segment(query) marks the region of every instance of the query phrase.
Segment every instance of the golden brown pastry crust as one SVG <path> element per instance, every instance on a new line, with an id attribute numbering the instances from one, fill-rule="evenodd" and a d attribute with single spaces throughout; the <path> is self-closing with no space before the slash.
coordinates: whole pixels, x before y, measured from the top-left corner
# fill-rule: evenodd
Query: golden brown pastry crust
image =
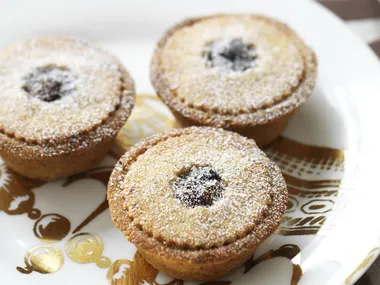
<path id="1" fill-rule="evenodd" d="M 162 272 L 178 279 L 193 280 L 210 280 L 219 278 L 228 274 L 242 264 L 253 254 L 260 243 L 275 231 L 281 220 L 287 206 L 287 191 L 285 183 L 280 171 L 257 147 L 253 140 L 246 139 L 235 133 L 206 127 L 192 127 L 188 128 L 173 130 L 150 138 L 132 147 L 118 162 L 110 178 L 107 194 L 112 218 L 117 227 L 121 230 L 129 241 L 135 244 L 144 257 L 155 267 Z M 225 241 L 225 245 L 213 246 L 209 247 L 199 238 L 192 236 L 192 229 L 198 227 L 194 223 L 187 228 L 184 224 L 185 238 L 186 242 L 176 241 L 176 237 L 170 234 L 170 227 L 181 227 L 179 223 L 167 221 L 168 233 L 149 229 L 148 225 L 142 224 L 137 220 L 138 214 L 134 209 L 134 205 L 128 205 L 135 202 L 127 197 L 138 191 L 138 182 L 128 175 L 137 160 L 144 161 L 144 153 L 148 152 L 151 157 L 150 150 L 159 147 L 164 147 L 167 142 L 183 137 L 180 143 L 184 145 L 184 140 L 193 141 L 202 140 L 208 135 L 213 143 L 218 144 L 218 140 L 223 137 L 235 147 L 237 152 L 247 150 L 251 148 L 256 149 L 260 159 L 261 166 L 267 174 L 266 178 L 272 185 L 266 188 L 270 197 L 270 205 L 263 206 L 265 210 L 263 216 L 259 215 L 251 220 L 256 220 L 255 227 L 233 240 Z M 188 208 L 175 206 L 175 215 L 181 218 Z M 146 175 L 147 179 L 151 179 L 155 172 L 141 174 L 142 176 Z M 207 207 L 204 211 L 205 217 L 213 211 Z M 220 233 L 216 238 L 223 239 L 228 235 Z M 160 220 L 162 218 L 159 208 L 156 213 Z M 215 233 L 211 224 L 210 234 Z M 157 189 L 161 189 L 161 185 L 158 181 Z M 166 155 L 164 161 L 171 160 Z M 157 158 L 157 162 L 159 165 L 161 160 Z M 132 193 L 128 190 L 133 186 Z M 166 177 L 167 171 L 162 173 Z M 155 195 L 162 195 L 159 191 Z M 143 197 L 140 203 L 144 204 Z M 186 239 L 187 234 L 191 237 Z"/>
<path id="2" fill-rule="evenodd" d="M 196 106 L 194 102 L 189 103 L 182 97 L 178 96 L 176 89 L 168 82 L 165 66 L 164 50 L 168 40 L 178 31 L 194 25 L 200 22 L 222 17 L 230 17 L 234 15 L 216 15 L 189 19 L 182 22 L 169 29 L 159 42 L 152 58 L 151 67 L 151 81 L 158 94 L 164 102 L 172 111 L 175 116 L 184 126 L 197 125 L 202 125 L 218 127 L 238 132 L 246 136 L 253 138 L 259 146 L 266 145 L 275 139 L 285 128 L 288 121 L 294 113 L 306 100 L 311 93 L 315 84 L 317 72 L 317 63 L 315 55 L 313 51 L 303 43 L 301 39 L 286 25 L 273 19 L 262 16 L 252 15 L 241 15 L 241 17 L 250 17 L 255 20 L 264 22 L 270 24 L 293 41 L 293 43 L 298 49 L 300 55 L 303 59 L 304 69 L 297 86 L 292 87 L 281 99 L 277 99 L 273 103 L 265 105 L 257 109 L 246 110 L 246 106 L 241 106 L 241 110 L 219 112 L 204 105 Z"/>
<path id="3" fill-rule="evenodd" d="M 24 130 L 20 130 L 17 135 L 4 129 L 0 129 L 0 154 L 9 167 L 26 177 L 35 179 L 46 180 L 52 180 L 79 172 L 94 166 L 105 156 L 111 146 L 112 142 L 118 131 L 125 123 L 130 114 L 134 104 L 134 83 L 127 71 L 120 63 L 117 64 L 118 71 L 120 75 L 119 79 L 120 85 L 115 87 L 118 91 L 119 95 L 118 104 L 114 106 L 114 110 L 107 115 L 104 120 L 97 124 L 72 134 L 67 134 L 64 132 L 48 137 L 24 138 L 22 135 Z M 62 38 L 43 38 L 38 40 L 49 42 L 57 40 L 72 43 L 76 41 L 72 39 Z M 111 56 L 96 48 L 96 52 L 104 53 L 104 57 Z M 88 44 L 78 40 L 79 45 L 87 46 Z M 112 61 L 118 61 L 113 56 Z M 66 120 L 63 116 L 62 121 Z"/>

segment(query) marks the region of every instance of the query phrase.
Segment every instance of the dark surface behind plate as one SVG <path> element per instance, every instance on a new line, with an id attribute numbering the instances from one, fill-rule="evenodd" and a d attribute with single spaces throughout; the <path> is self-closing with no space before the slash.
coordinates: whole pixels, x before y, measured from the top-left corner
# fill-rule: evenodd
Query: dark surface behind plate
<path id="1" fill-rule="evenodd" d="M 320 0 L 320 4 L 321 3 L 344 20 L 364 20 L 372 18 L 379 19 L 380 21 L 380 2 L 377 0 Z M 380 256 L 363 276 L 354 284 L 356 285 L 380 285 Z M 380 60 L 380 38 L 379 38 L 369 44 L 370 46 L 378 56 Z"/>

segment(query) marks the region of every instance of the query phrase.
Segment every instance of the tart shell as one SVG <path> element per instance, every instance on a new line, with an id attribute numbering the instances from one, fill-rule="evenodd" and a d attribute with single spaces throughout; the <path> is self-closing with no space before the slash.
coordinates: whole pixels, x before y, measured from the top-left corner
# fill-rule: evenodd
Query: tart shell
<path id="1" fill-rule="evenodd" d="M 305 102 L 311 93 L 315 85 L 317 74 L 317 60 L 313 51 L 303 43 L 296 33 L 291 30 L 287 25 L 273 19 L 259 15 L 250 15 L 252 18 L 261 20 L 274 26 L 282 32 L 291 37 L 297 46 L 303 58 L 305 67 L 303 76 L 298 86 L 283 100 L 265 108 L 251 112 L 240 112 L 237 114 L 224 114 L 201 108 L 194 108 L 194 106 L 187 104 L 177 96 L 176 91 L 172 89 L 165 77 L 164 65 L 165 60 L 162 56 L 166 43 L 173 35 L 176 31 L 193 25 L 199 22 L 216 17 L 229 16 L 227 15 L 215 15 L 185 20 L 168 30 L 158 43 L 151 62 L 151 81 L 158 95 L 171 110 L 177 119 L 185 126 L 199 125 L 218 127 L 237 132 L 250 138 L 253 138 L 260 147 L 268 144 L 277 138 L 286 127 L 290 119 L 301 105 Z"/>
<path id="2" fill-rule="evenodd" d="M 113 140 L 117 133 L 123 126 L 131 113 L 134 103 L 134 84 L 126 69 L 120 65 L 120 69 L 122 74 L 123 89 L 121 91 L 121 99 L 120 104 L 101 125 L 97 126 L 90 130 L 75 136 L 69 137 L 64 140 L 43 142 L 30 142 L 5 134 L 0 131 L 0 155 L 8 166 L 16 172 L 28 178 L 46 181 L 50 181 L 59 178 L 66 177 L 93 167 L 101 161 L 112 146 Z"/>
<path id="3" fill-rule="evenodd" d="M 121 193 L 122 189 L 121 183 L 123 175 L 138 157 L 150 148 L 167 139 L 185 134 L 209 131 L 222 131 L 218 129 L 199 127 L 191 127 L 189 128 L 173 130 L 163 134 L 154 136 L 134 146 L 119 160 L 110 178 L 107 194 L 112 218 L 115 224 L 122 232 L 129 241 L 135 245 L 147 261 L 160 271 L 175 278 L 185 280 L 212 280 L 220 278 L 229 274 L 244 263 L 249 257 L 253 255 L 259 245 L 276 230 L 286 209 L 288 194 L 285 181 L 281 178 L 279 183 L 274 184 L 271 193 L 272 201 L 260 222 L 256 224 L 256 228 L 245 236 L 225 245 L 204 249 L 186 249 L 167 244 L 143 232 L 130 218 L 124 204 L 124 198 Z M 282 177 L 281 170 L 271 161 L 268 167 L 273 178 Z"/>

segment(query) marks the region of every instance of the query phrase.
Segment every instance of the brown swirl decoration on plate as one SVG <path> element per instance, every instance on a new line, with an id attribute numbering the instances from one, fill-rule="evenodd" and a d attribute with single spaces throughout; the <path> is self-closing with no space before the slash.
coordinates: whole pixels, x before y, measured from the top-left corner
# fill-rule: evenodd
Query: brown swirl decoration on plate
<path id="1" fill-rule="evenodd" d="M 322 227 L 326 230 L 332 227 L 331 221 L 327 222 L 329 214 L 333 209 L 336 198 L 340 190 L 347 186 L 342 182 L 342 178 L 345 167 L 345 152 L 341 150 L 323 147 L 312 146 L 300 143 L 284 137 L 281 137 L 265 149 L 268 156 L 280 167 L 288 187 L 289 195 L 288 209 L 283 221 L 277 233 L 285 235 L 304 235 L 317 234 Z"/>
<path id="2" fill-rule="evenodd" d="M 141 94 L 136 97 L 135 107 L 126 125 L 119 132 L 116 139 L 116 145 L 115 143 L 110 152 L 118 158 L 125 153 L 128 148 L 143 138 L 148 137 L 154 134 L 170 129 L 180 127 L 180 125 L 173 117 L 168 109 L 160 100 L 156 95 Z"/>
<path id="3" fill-rule="evenodd" d="M 71 260 L 77 263 L 81 263 L 82 264 L 95 262 L 98 267 L 102 268 L 106 268 L 110 266 L 111 261 L 108 257 L 102 256 L 103 251 L 104 247 L 102 240 L 97 236 L 93 234 L 89 233 L 79 233 L 68 240 L 65 245 L 65 249 L 66 253 Z"/>
<path id="4" fill-rule="evenodd" d="M 281 136 L 280 138 L 264 149 L 265 151 L 270 158 L 275 161 L 284 173 L 298 177 L 303 177 L 308 174 L 313 175 L 320 175 L 324 172 L 340 173 L 344 171 L 345 152 L 341 150 L 337 149 L 307 145 Z M 310 182 L 302 182 L 305 184 L 312 183 Z M 334 182 L 341 182 L 336 180 L 331 180 Z M 319 182 L 323 184 L 323 181 L 313 182 L 315 183 Z"/>
<path id="5" fill-rule="evenodd" d="M 43 241 L 47 243 L 52 242 L 57 242 L 65 238 L 70 231 L 70 221 L 65 217 L 61 215 L 57 214 L 46 214 L 39 218 L 35 223 L 33 230 L 35 236 Z"/>
<path id="6" fill-rule="evenodd" d="M 109 178 L 114 166 L 106 166 L 104 167 L 100 167 L 89 170 L 85 172 L 74 175 L 68 178 L 63 185 L 63 187 L 66 187 L 77 181 L 84 179 L 93 179 L 98 181 L 103 184 L 106 189 Z M 108 208 L 108 202 L 106 196 L 100 205 L 84 220 L 73 230 L 73 234 L 79 232 L 80 230 Z"/>
<path id="7" fill-rule="evenodd" d="M 26 213 L 30 219 L 35 219 L 39 218 L 41 214 L 40 210 L 34 208 L 35 198 L 34 194 L 31 190 L 38 187 L 43 185 L 45 182 L 40 181 L 36 180 L 27 179 L 7 168 L 2 159 L 0 157 L 0 212 L 2 211 L 9 215 L 21 215 Z"/>
<path id="8" fill-rule="evenodd" d="M 43 274 L 52 273 L 57 271 L 63 266 L 64 258 L 62 252 L 56 247 L 52 245 L 41 244 L 41 245 L 36 246 L 31 249 L 26 253 L 24 257 L 25 267 L 18 266 L 17 269 L 20 273 L 26 274 L 30 274 L 34 271 Z"/>
<path id="9" fill-rule="evenodd" d="M 256 259 L 252 256 L 249 260 L 246 261 L 245 265 L 244 275 L 248 272 L 256 265 L 266 260 L 277 257 L 285 257 L 292 261 L 292 259 L 300 253 L 300 249 L 297 245 L 291 244 L 287 244 L 282 246 L 275 250 L 271 250 L 263 254 Z M 303 273 L 301 268 L 299 265 L 292 262 L 293 270 L 291 280 L 291 285 L 296 285 L 300 279 Z"/>
<path id="10" fill-rule="evenodd" d="M 134 256 L 132 261 L 125 259 L 120 260 L 116 260 L 111 266 L 108 271 L 107 276 L 108 281 L 113 285 L 123 285 L 142 284 L 145 282 L 151 285 L 183 285 L 183 281 L 175 279 L 165 284 L 160 284 L 156 282 L 156 278 L 159 272 L 159 271 L 152 266 L 143 258 L 141 254 L 137 251 Z"/>

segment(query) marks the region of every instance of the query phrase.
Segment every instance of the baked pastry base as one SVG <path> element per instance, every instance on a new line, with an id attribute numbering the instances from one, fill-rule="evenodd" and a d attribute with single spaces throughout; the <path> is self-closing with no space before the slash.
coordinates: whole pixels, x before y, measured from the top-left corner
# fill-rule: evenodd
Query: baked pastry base
<path id="1" fill-rule="evenodd" d="M 79 150 L 59 156 L 47 157 L 43 157 L 25 158 L 16 153 L 12 152 L 2 151 L 0 155 L 9 168 L 18 173 L 28 178 L 46 181 L 49 181 L 68 176 L 96 166 L 105 156 L 112 145 L 113 139 L 108 139 L 98 144 L 86 149 Z"/>
<path id="2" fill-rule="evenodd" d="M 244 263 L 247 259 L 253 255 L 259 245 L 275 231 L 279 224 L 286 209 L 287 201 L 287 190 L 280 171 L 271 161 L 268 165 L 268 175 L 277 183 L 272 185 L 271 196 L 271 203 L 265 213 L 252 231 L 230 243 L 223 245 L 206 249 L 186 248 L 181 248 L 167 244 L 149 234 L 144 233 L 133 221 L 125 207 L 125 198 L 121 192 L 125 189 L 119 185 L 121 177 L 127 172 L 138 156 L 144 153 L 152 147 L 163 141 L 182 134 L 190 134 L 199 130 L 204 132 L 208 128 L 198 128 L 192 127 L 190 128 L 173 130 L 163 134 L 154 136 L 134 146 L 117 164 L 110 178 L 107 194 L 112 218 L 115 224 L 123 233 L 128 240 L 136 246 L 142 255 L 150 264 L 161 272 L 175 278 L 183 280 L 214 280 L 228 275 Z M 211 132 L 216 130 L 210 128 Z"/>
<path id="3" fill-rule="evenodd" d="M 298 108 L 291 112 L 281 117 L 266 124 L 261 125 L 249 126 L 236 126 L 228 128 L 228 130 L 236 132 L 244 136 L 255 140 L 256 144 L 260 147 L 263 147 L 269 144 L 279 137 L 280 134 L 284 131 L 293 115 L 294 115 Z M 199 126 L 203 126 L 197 122 L 183 116 L 178 112 L 172 109 L 173 114 L 182 127 Z"/>

